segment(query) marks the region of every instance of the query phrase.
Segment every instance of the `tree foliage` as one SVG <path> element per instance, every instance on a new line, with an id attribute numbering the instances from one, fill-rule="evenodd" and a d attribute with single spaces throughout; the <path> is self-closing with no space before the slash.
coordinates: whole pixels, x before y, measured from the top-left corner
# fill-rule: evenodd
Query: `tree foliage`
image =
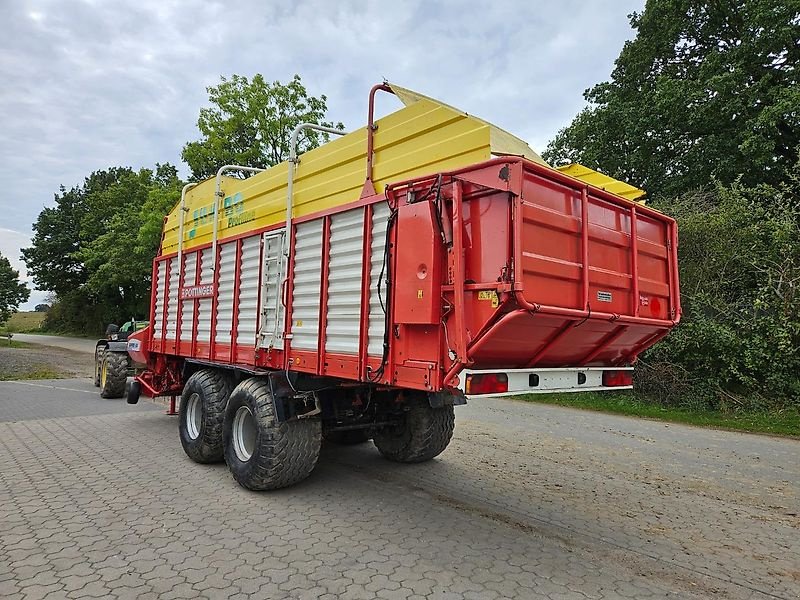
<path id="1" fill-rule="evenodd" d="M 737 180 L 748 186 L 785 182 L 800 149 L 800 0 L 749 0 L 739 3 L 698 0 L 648 0 L 644 11 L 630 16 L 637 37 L 623 46 L 610 80 L 596 85 L 584 94 L 590 104 L 549 144 L 544 157 L 552 162 L 576 161 L 647 189 L 651 197 L 672 196 L 707 185 L 712 179 L 729 185 Z"/>
<path id="2" fill-rule="evenodd" d="M 670 203 L 669 211 L 678 221 L 681 238 L 679 253 L 684 319 L 665 342 L 655 347 L 643 357 L 640 377 L 643 391 L 674 405 L 701 401 L 706 407 L 731 409 L 800 408 L 800 172 L 799 168 L 788 184 L 777 187 L 763 184 L 748 189 L 737 182 L 728 187 L 718 185 L 711 190 L 689 193 Z"/>
<path id="3" fill-rule="evenodd" d="M 13 269 L 8 259 L 0 254 L 0 325 L 5 323 L 16 310 L 20 304 L 28 300 L 30 293 L 29 289 L 25 285 L 19 281 L 19 272 Z"/>
<path id="4" fill-rule="evenodd" d="M 101 333 L 108 322 L 122 321 L 132 316 L 145 318 L 149 310 L 151 267 L 160 242 L 163 218 L 178 201 L 182 184 L 174 166 L 166 164 L 136 171 L 126 167 L 116 167 L 92 173 L 81 186 L 66 190 L 62 188 L 56 198 L 56 206 L 43 209 L 34 225 L 32 246 L 23 250 L 23 256 L 38 288 L 54 291 L 58 299 L 47 315 L 46 328 L 83 333 Z"/>
<path id="5" fill-rule="evenodd" d="M 220 85 L 207 87 L 211 106 L 201 109 L 197 124 L 202 136 L 201 140 L 186 143 L 181 156 L 191 169 L 193 179 L 198 180 L 214 176 L 221 165 L 232 164 L 254 167 L 264 167 L 276 165 L 288 157 L 291 133 L 298 124 L 308 122 L 343 129 L 342 123 L 334 124 L 323 120 L 327 111 L 326 95 L 316 97 L 309 94 L 297 74 L 289 83 L 267 82 L 261 74 L 257 74 L 251 79 L 235 74 L 229 79 L 222 77 Z M 328 134 L 307 130 L 300 136 L 299 151 L 304 152 L 329 139 Z"/>

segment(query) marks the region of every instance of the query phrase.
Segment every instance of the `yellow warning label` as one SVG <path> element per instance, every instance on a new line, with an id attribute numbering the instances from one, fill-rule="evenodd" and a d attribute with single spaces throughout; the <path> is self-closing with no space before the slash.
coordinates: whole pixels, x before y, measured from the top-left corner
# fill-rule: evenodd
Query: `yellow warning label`
<path id="1" fill-rule="evenodd" d="M 418 299 L 422 299 L 423 297 L 423 291 L 422 289 L 418 289 L 417 296 Z"/>
<path id="2" fill-rule="evenodd" d="M 478 301 L 491 301 L 493 309 L 499 306 L 499 299 L 496 292 L 488 290 L 478 291 Z"/>
<path id="3" fill-rule="evenodd" d="M 303 321 L 301 320 L 296 320 L 295 325 L 298 327 L 302 327 L 303 325 Z"/>

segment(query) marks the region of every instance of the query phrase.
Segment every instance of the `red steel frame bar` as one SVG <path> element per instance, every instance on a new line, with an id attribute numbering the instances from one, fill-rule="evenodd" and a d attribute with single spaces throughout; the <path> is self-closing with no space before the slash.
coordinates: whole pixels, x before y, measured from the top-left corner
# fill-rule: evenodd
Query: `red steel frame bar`
<path id="1" fill-rule="evenodd" d="M 374 132 L 377 127 L 374 122 L 374 112 L 375 96 L 378 91 L 384 91 L 390 93 L 394 93 L 390 86 L 384 83 L 375 85 L 370 91 L 369 96 L 368 116 L 367 137 L 367 154 L 366 179 L 361 196 L 374 195 L 376 191 L 374 185 L 372 177 L 373 172 L 374 152 Z"/>
<path id="2" fill-rule="evenodd" d="M 175 342 L 174 351 L 177 355 L 180 349 L 180 345 L 182 322 L 183 305 L 185 301 L 181 299 L 181 290 L 185 285 L 185 261 L 183 258 L 183 254 L 181 254 L 182 259 L 174 259 L 178 261 L 178 285 L 176 301 L 177 301 L 176 324 Z"/>
<path id="3" fill-rule="evenodd" d="M 633 315 L 638 318 L 640 311 L 639 284 L 638 250 L 637 215 L 636 205 L 631 206 L 630 213 L 631 256 L 632 256 L 631 266 L 633 309 Z"/>
<path id="4" fill-rule="evenodd" d="M 165 352 L 166 339 L 168 315 L 170 278 L 171 270 L 171 264 L 172 258 L 169 258 L 163 261 L 165 265 L 164 299 L 164 303 L 162 311 L 161 351 Z"/>
<path id="5" fill-rule="evenodd" d="M 605 320 L 622 323 L 637 325 L 644 325 L 662 327 L 672 326 L 673 321 L 667 320 L 638 317 L 593 311 L 584 311 L 529 303 L 518 290 L 515 294 L 515 299 L 519 305 L 531 312 L 577 319 L 582 319 L 590 317 L 599 320 Z"/>
<path id="6" fill-rule="evenodd" d="M 211 305 L 209 345 L 209 360 L 215 360 L 214 353 L 216 342 L 217 306 L 218 308 L 219 289 L 218 287 L 222 252 L 221 248 L 222 244 L 218 244 L 212 247 L 212 252 L 216 255 L 211 257 L 214 263 L 214 267 L 212 275 L 212 287 L 213 293 Z"/>
<path id="7" fill-rule="evenodd" d="M 286 273 L 278 291 L 281 296 L 280 301 L 284 307 L 284 369 L 288 370 L 290 367 L 290 362 L 292 319 L 293 291 L 296 237 L 293 232 L 296 227 L 294 220 L 293 223 L 288 227 L 285 235 L 289 236 L 289 257 L 287 260 Z"/>
<path id="8" fill-rule="evenodd" d="M 467 344 L 465 326 L 465 269 L 463 252 L 462 197 L 462 183 L 458 180 L 453 180 L 453 259 L 454 311 L 456 333 L 455 350 L 459 360 L 465 364 L 469 363 L 467 353 Z"/>
<path id="9" fill-rule="evenodd" d="M 627 331 L 629 325 L 621 325 L 604 336 L 592 351 L 579 361 L 578 366 L 585 366 L 594 359 L 612 343 Z"/>
<path id="10" fill-rule="evenodd" d="M 265 275 L 264 258 L 265 242 L 264 233 L 260 234 L 259 251 L 259 275 L 257 295 L 256 321 L 254 346 L 255 356 L 257 357 L 260 351 L 261 335 L 260 337 L 262 308 L 261 303 L 263 283 L 263 278 Z M 280 294 L 281 290 L 280 281 L 278 285 L 277 293 Z M 282 261 L 282 257 L 279 255 L 279 261 Z M 279 306 L 276 306 L 276 310 L 279 310 Z M 280 267 L 277 272 L 280 274 Z"/>
<path id="11" fill-rule="evenodd" d="M 158 287 L 157 283 L 158 271 L 158 267 L 159 263 L 157 259 L 153 261 L 151 285 L 150 319 L 152 326 L 149 333 L 149 339 L 153 339 L 154 328 L 156 320 L 155 310 Z"/>
<path id="12" fill-rule="evenodd" d="M 194 356 L 196 355 L 198 329 L 199 307 L 200 299 L 193 299 L 193 317 L 191 337 L 191 355 Z M 195 274 L 195 284 L 199 286 L 202 273 L 202 262 L 203 250 L 197 250 L 196 254 L 197 256 Z"/>
<path id="13" fill-rule="evenodd" d="M 680 320 L 682 313 L 680 298 L 680 291 L 678 265 L 678 247 L 677 224 L 673 222 L 669 230 L 672 254 L 670 263 L 671 265 L 671 276 L 672 288 L 670 296 L 671 318 L 676 325 Z"/>
<path id="14" fill-rule="evenodd" d="M 366 380 L 368 375 L 366 371 L 368 356 L 368 337 L 370 304 L 371 270 L 372 225 L 373 213 L 373 204 L 364 206 L 364 212 L 362 256 L 362 277 L 359 344 L 359 379 Z"/>
<path id="15" fill-rule="evenodd" d="M 588 310 L 589 304 L 589 293 L 590 283 L 589 278 L 590 274 L 589 269 L 589 229 L 588 206 L 588 187 L 584 186 L 581 191 L 581 257 L 583 269 L 582 272 L 582 303 L 581 308 Z"/>
<path id="16" fill-rule="evenodd" d="M 239 320 L 239 310 L 242 268 L 243 237 L 236 241 L 236 247 L 233 300 L 231 322 L 230 359 L 231 362 L 235 362 Z"/>
<path id="17" fill-rule="evenodd" d="M 326 338 L 328 303 L 329 275 L 330 269 L 330 258 L 331 216 L 323 217 L 321 272 L 320 294 L 318 328 L 318 356 L 316 372 L 323 373 L 326 359 Z"/>
<path id="18" fill-rule="evenodd" d="M 535 366 L 536 362 L 560 339 L 573 327 L 575 321 L 568 320 L 557 330 L 548 339 L 545 343 L 534 355 L 528 362 L 526 366 L 528 368 Z"/>

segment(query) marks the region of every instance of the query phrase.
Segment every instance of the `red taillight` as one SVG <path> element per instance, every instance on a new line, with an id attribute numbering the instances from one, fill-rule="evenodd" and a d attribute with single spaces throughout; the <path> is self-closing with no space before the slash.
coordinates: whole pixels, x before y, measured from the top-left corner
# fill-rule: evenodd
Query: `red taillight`
<path id="1" fill-rule="evenodd" d="M 471 374 L 467 375 L 465 386 L 465 393 L 468 395 L 477 395 L 503 393 L 508 391 L 508 376 L 504 373 L 485 373 L 483 374 Z"/>
<path id="2" fill-rule="evenodd" d="M 602 379 L 603 386 L 610 387 L 614 387 L 629 386 L 633 384 L 633 372 L 629 370 L 619 371 L 609 370 L 611 371 L 604 371 Z"/>

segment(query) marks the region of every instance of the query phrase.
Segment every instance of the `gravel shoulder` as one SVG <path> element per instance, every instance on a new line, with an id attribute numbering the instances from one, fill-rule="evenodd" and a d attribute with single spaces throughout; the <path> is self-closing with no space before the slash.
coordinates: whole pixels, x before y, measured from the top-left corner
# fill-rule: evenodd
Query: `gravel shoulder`
<path id="1" fill-rule="evenodd" d="M 26 343 L 25 347 L 10 347 L 0 341 L 0 380 L 23 379 L 93 377 L 93 354 L 43 345 Z M 36 336 L 25 336 L 35 338 Z"/>

